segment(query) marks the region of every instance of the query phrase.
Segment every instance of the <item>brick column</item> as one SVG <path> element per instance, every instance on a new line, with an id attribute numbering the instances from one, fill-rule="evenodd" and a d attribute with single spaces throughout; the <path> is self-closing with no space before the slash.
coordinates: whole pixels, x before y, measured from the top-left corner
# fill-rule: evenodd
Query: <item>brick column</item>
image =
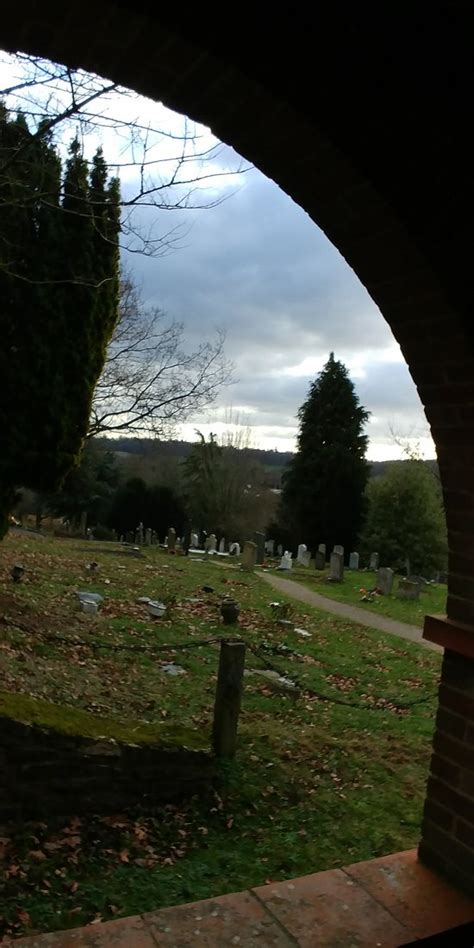
<path id="1" fill-rule="evenodd" d="M 439 701 L 430 770 L 419 851 L 420 859 L 474 896 L 474 627 L 459 623 L 442 616 L 427 616 L 425 622 L 424 637 L 445 646 L 439 691 Z"/>

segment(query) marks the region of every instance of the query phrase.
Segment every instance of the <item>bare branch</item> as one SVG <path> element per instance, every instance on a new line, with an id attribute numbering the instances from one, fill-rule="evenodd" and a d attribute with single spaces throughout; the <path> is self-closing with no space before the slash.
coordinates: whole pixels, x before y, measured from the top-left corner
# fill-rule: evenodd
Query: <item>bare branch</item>
<path id="1" fill-rule="evenodd" d="M 89 430 L 89 438 L 104 433 L 151 433 L 165 437 L 171 434 L 175 426 L 209 405 L 214 401 L 221 387 L 231 383 L 232 365 L 224 356 L 225 335 L 218 330 L 213 340 L 200 343 L 194 350 L 189 351 L 184 346 L 184 324 L 167 319 L 159 309 L 148 309 L 143 306 L 137 289 L 129 277 L 123 277 L 121 285 L 120 317 L 109 346 L 106 363 L 96 388 Z"/>

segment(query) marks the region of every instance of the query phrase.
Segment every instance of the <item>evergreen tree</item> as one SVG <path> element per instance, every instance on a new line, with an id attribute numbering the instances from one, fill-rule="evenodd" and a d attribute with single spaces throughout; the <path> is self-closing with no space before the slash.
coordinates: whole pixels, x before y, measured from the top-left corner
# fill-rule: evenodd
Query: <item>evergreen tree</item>
<path id="1" fill-rule="evenodd" d="M 93 391 L 105 359 L 107 344 L 116 322 L 118 310 L 118 262 L 119 198 L 117 181 L 108 181 L 104 157 L 98 151 L 90 170 L 74 141 L 64 171 L 50 135 L 34 135 L 21 115 L 13 119 L 0 104 L 0 334 L 2 341 L 0 356 L 0 538 L 5 531 L 13 489 L 19 485 L 41 491 L 54 489 L 77 459 L 87 429 Z"/>
<path id="2" fill-rule="evenodd" d="M 93 442 L 87 442 L 79 464 L 68 473 L 59 491 L 45 498 L 45 506 L 54 514 L 69 519 L 76 528 L 88 526 L 106 522 L 119 480 L 119 472 L 114 454 L 109 451 L 104 451 Z"/>
<path id="3" fill-rule="evenodd" d="M 365 489 L 369 473 L 369 466 L 365 458 L 368 438 L 362 433 L 369 414 L 361 405 L 345 366 L 331 354 L 328 361 L 319 375 L 311 385 L 308 396 L 298 412 L 299 423 L 298 450 L 284 476 L 280 520 L 283 528 L 294 545 L 303 541 L 313 548 L 324 541 L 330 548 L 336 544 L 343 544 L 346 550 L 354 548 L 363 520 L 365 505 Z"/>
<path id="4" fill-rule="evenodd" d="M 155 484 L 149 486 L 140 478 L 130 478 L 119 487 L 115 494 L 107 521 L 110 526 L 114 528 L 119 535 L 134 531 L 139 523 L 143 522 L 145 527 L 156 531 L 160 539 L 164 540 L 169 527 L 174 527 L 180 536 L 186 519 L 184 508 L 177 493 L 170 486 Z"/>
<path id="5" fill-rule="evenodd" d="M 370 481 L 367 491 L 369 505 L 363 543 L 367 552 L 375 550 L 379 552 L 383 565 L 429 575 L 432 571 L 445 569 L 447 557 L 447 535 L 440 486 L 432 470 L 421 460 L 412 460 L 391 463 L 384 475 Z"/>

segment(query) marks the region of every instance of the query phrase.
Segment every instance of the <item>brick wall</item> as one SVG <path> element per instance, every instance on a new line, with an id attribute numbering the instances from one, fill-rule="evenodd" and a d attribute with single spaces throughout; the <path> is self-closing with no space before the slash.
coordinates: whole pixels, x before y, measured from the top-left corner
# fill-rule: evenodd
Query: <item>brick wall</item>
<path id="1" fill-rule="evenodd" d="M 431 768 L 427 791 L 420 849 L 420 858 L 429 865 L 445 874 L 452 880 L 474 895 L 474 659 L 470 659 L 446 649 L 443 662 Z"/>
<path id="2" fill-rule="evenodd" d="M 54 731 L 14 721 L 6 717 L 0 717 L 0 821 L 26 816 L 41 816 L 53 813 L 108 812 L 139 803 L 165 802 L 171 799 L 202 792 L 211 783 L 214 773 L 214 761 L 211 754 L 178 747 L 172 749 L 155 745 L 134 746 L 103 739 L 94 740 L 62 735 Z"/>

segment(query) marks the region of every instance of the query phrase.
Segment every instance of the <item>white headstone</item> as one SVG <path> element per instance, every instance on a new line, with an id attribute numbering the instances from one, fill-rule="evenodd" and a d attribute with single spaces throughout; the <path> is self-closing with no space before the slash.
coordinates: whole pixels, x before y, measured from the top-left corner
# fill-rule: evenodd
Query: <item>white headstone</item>
<path id="1" fill-rule="evenodd" d="M 281 558 L 280 566 L 279 568 L 283 570 L 292 570 L 292 555 L 290 551 L 285 551 Z"/>
<path id="2" fill-rule="evenodd" d="M 341 545 L 335 545 L 333 549 L 333 553 L 336 553 L 344 557 L 344 547 Z"/>
<path id="3" fill-rule="evenodd" d="M 199 548 L 199 537 L 197 533 L 193 532 L 192 534 L 191 532 L 190 545 L 191 547 L 197 549 Z"/>
<path id="4" fill-rule="evenodd" d="M 309 567 L 311 559 L 311 551 L 308 551 L 305 544 L 300 544 L 298 548 L 297 561 L 302 566 Z"/>
<path id="5" fill-rule="evenodd" d="M 283 554 L 283 548 L 282 544 L 279 544 L 277 548 L 277 555 L 281 557 Z"/>
<path id="6" fill-rule="evenodd" d="M 359 568 L 359 553 L 357 552 L 353 552 L 350 554 L 349 563 L 349 569 L 352 570 L 358 570 Z"/>
<path id="7" fill-rule="evenodd" d="M 232 542 L 229 547 L 229 551 L 230 555 L 233 555 L 240 556 L 241 551 L 240 548 L 240 544 L 237 542 Z"/>
<path id="8" fill-rule="evenodd" d="M 225 538 L 221 538 L 220 542 L 219 543 L 219 553 L 224 553 L 225 551 Z"/>
<path id="9" fill-rule="evenodd" d="M 265 552 L 268 556 L 272 556 L 273 558 L 275 551 L 275 541 L 272 539 L 265 541 Z"/>
<path id="10" fill-rule="evenodd" d="M 215 553 L 217 548 L 217 539 L 215 534 L 211 534 L 206 538 L 205 543 L 205 549 L 206 553 Z"/>

